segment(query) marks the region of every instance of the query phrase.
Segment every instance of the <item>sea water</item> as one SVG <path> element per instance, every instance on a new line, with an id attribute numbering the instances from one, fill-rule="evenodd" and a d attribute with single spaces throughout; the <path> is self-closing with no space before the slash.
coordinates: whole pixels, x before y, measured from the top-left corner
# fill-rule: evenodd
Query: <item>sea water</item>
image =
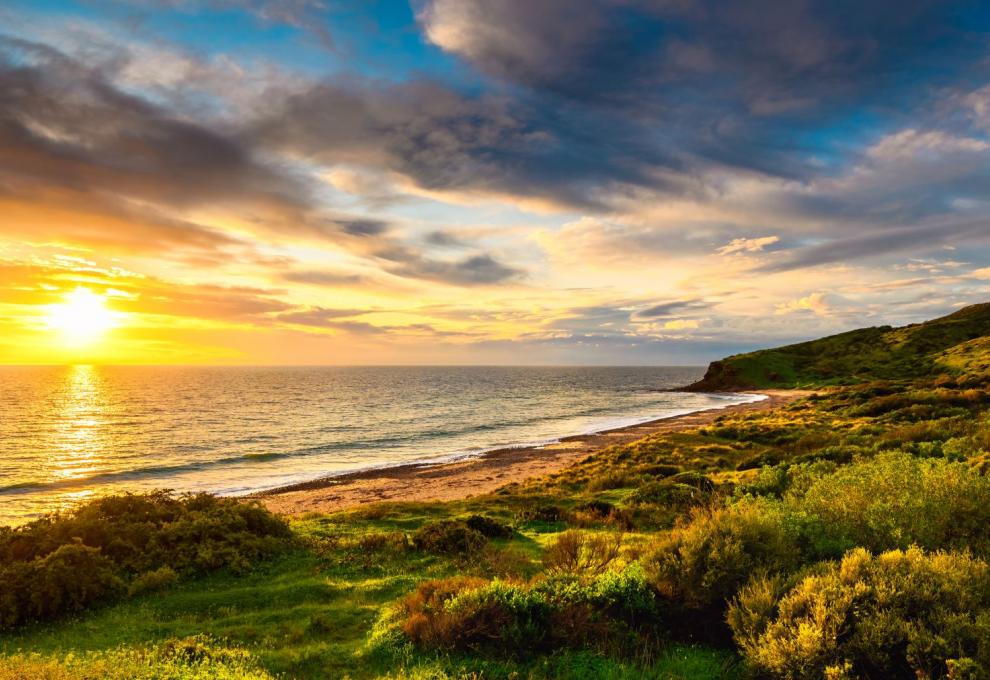
<path id="1" fill-rule="evenodd" d="M 563 436 L 588 433 L 753 399 L 753 395 L 680 393 L 662 391 L 701 378 L 702 368 L 656 367 L 78 367 L 0 367 L 0 524 L 18 523 L 104 492 L 161 488 L 238 495 L 356 470 L 413 462 L 428 464 L 479 454 L 494 449 L 551 442 Z"/>

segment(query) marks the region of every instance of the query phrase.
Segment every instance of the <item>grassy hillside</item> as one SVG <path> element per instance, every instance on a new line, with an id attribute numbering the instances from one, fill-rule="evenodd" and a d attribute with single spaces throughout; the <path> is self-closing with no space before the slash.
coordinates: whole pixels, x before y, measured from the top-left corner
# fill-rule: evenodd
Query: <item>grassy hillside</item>
<path id="1" fill-rule="evenodd" d="M 383 503 L 285 522 L 253 504 L 195 496 L 177 499 L 163 493 L 95 500 L 70 513 L 0 532 L 0 679 L 163 680 L 337 678 L 384 680 L 715 679 L 990 678 L 990 336 L 967 339 L 987 312 L 979 306 L 930 323 L 905 328 L 858 331 L 860 354 L 877 350 L 862 338 L 874 337 L 900 359 L 878 356 L 884 370 L 902 378 L 828 387 L 773 411 L 727 412 L 700 430 L 659 434 L 598 452 L 560 473 L 507 486 L 487 495 L 446 503 Z M 855 346 L 847 334 L 819 342 L 819 349 Z M 921 369 L 905 357 L 925 357 Z"/>
<path id="2" fill-rule="evenodd" d="M 876 379 L 891 380 L 915 379 L 945 374 L 955 379 L 976 379 L 990 370 L 990 365 L 983 358 L 990 356 L 990 349 L 985 340 L 969 342 L 990 335 L 990 302 L 964 308 L 948 316 L 899 328 L 877 327 L 856 330 L 808 342 L 732 356 L 712 363 L 703 379 L 690 387 L 699 391 L 750 388 L 848 385 Z"/>

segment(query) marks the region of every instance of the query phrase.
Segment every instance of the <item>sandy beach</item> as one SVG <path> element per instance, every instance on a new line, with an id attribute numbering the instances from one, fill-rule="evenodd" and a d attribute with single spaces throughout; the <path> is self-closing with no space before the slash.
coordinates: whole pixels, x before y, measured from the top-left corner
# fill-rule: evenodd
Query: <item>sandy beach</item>
<path id="1" fill-rule="evenodd" d="M 609 446 L 628 443 L 656 433 L 679 431 L 700 427 L 727 413 L 770 410 L 811 393 L 799 390 L 760 390 L 767 399 L 660 419 L 597 433 L 567 437 L 558 442 L 537 447 L 526 447 L 495 450 L 470 459 L 440 464 L 411 464 L 328 477 L 250 495 L 260 500 L 272 511 L 289 515 L 298 515 L 310 512 L 329 512 L 380 501 L 443 501 L 456 500 L 490 492 L 507 484 L 557 472 L 595 452 Z"/>

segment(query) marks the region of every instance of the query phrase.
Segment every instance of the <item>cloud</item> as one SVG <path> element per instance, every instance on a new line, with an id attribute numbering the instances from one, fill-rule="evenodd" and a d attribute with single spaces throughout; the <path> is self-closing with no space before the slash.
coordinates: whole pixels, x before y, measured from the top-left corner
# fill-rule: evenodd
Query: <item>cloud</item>
<path id="1" fill-rule="evenodd" d="M 379 257 L 390 263 L 385 270 L 396 276 L 430 280 L 453 285 L 487 285 L 504 283 L 521 279 L 525 274 L 523 270 L 503 264 L 486 253 L 471 255 L 459 260 L 449 261 L 428 258 L 410 248 L 396 247 L 376 253 Z"/>
<path id="2" fill-rule="evenodd" d="M 367 314 L 369 310 L 329 308 L 323 307 L 311 307 L 304 309 L 291 311 L 280 314 L 276 317 L 278 321 L 301 325 L 328 328 L 340 327 L 340 319 L 344 319 Z M 361 322 L 348 322 L 352 326 L 357 323 L 362 327 L 369 325 Z"/>
<path id="3" fill-rule="evenodd" d="M 342 229 L 344 233 L 354 236 L 362 237 L 369 236 L 376 236 L 384 234 L 388 227 L 386 223 L 380 220 L 360 219 L 353 219 L 336 222 Z"/>
<path id="4" fill-rule="evenodd" d="M 796 312 L 811 312 L 818 315 L 827 316 L 833 312 L 834 305 L 832 296 L 824 293 L 813 293 L 806 296 L 778 304 L 774 313 L 778 315 L 790 314 Z"/>
<path id="5" fill-rule="evenodd" d="M 358 274 L 351 274 L 339 272 L 322 270 L 304 270 L 285 272 L 280 275 L 281 279 L 289 282 L 332 287 L 348 287 L 367 282 L 366 277 Z"/>
<path id="6" fill-rule="evenodd" d="M 294 218 L 303 218 L 312 207 L 305 184 L 267 164 L 237 138 L 176 117 L 146 101 L 120 91 L 98 72 L 44 45 L 0 36 L 0 88 L 6 93 L 0 102 L 0 200 L 91 216 L 92 223 L 108 216 L 123 222 L 136 221 L 144 231 L 141 239 L 149 249 L 185 240 L 192 246 L 207 248 L 233 244 L 236 238 L 183 218 L 183 214 L 207 206 L 213 210 L 225 206 L 266 216 L 283 228 Z"/>
<path id="7" fill-rule="evenodd" d="M 467 245 L 462 237 L 447 230 L 435 230 L 428 233 L 424 238 L 424 242 L 430 245 L 446 248 L 461 248 Z"/>
<path id="8" fill-rule="evenodd" d="M 699 328 L 701 322 L 699 320 L 691 319 L 677 319 L 668 321 L 663 324 L 664 329 L 673 330 L 695 329 Z"/>
<path id="9" fill-rule="evenodd" d="M 730 255 L 740 253 L 749 253 L 762 251 L 769 245 L 777 243 L 780 239 L 776 236 L 767 236 L 769 237 L 747 238 L 737 238 L 716 250 L 719 255 Z"/>
<path id="10" fill-rule="evenodd" d="M 963 243 L 973 240 L 986 242 L 990 233 L 990 221 L 980 219 L 957 222 L 940 223 L 936 222 L 904 228 L 864 228 L 865 235 L 844 237 L 840 239 L 833 239 L 821 244 L 795 249 L 783 257 L 759 266 L 755 271 L 766 272 L 780 272 L 836 263 L 845 263 L 866 258 L 887 257 L 891 255 L 930 249 L 948 243 Z"/>
<path id="11" fill-rule="evenodd" d="M 804 131 L 847 117 L 853 107 L 916 101 L 928 93 L 917 85 L 919 78 L 946 83 L 966 68 L 968 58 L 982 57 L 980 43 L 961 38 L 970 29 L 952 4 L 929 0 L 904 8 L 902 3 L 886 0 L 851 9 L 820 0 L 782 5 L 768 0 L 749 0 L 728 6 L 711 1 L 659 2 L 652 0 L 553 0 L 537 3 L 520 0 L 426 0 L 417 14 L 427 39 L 486 74 L 528 90 L 549 109 L 563 98 L 569 107 L 590 113 L 592 124 L 615 117 L 637 133 L 641 149 L 633 157 L 656 168 L 704 170 L 706 165 L 739 168 L 780 177 L 807 177 L 815 174 L 816 145 Z M 630 152 L 614 132 L 602 146 L 602 167 L 608 163 L 608 151 Z M 945 35 L 961 36 L 949 47 Z"/>
<path id="12" fill-rule="evenodd" d="M 639 319 L 667 319 L 689 310 L 702 309 L 708 308 L 709 304 L 702 300 L 698 299 L 691 299 L 687 300 L 679 300 L 657 304 L 638 311 L 634 314 L 634 318 Z"/>

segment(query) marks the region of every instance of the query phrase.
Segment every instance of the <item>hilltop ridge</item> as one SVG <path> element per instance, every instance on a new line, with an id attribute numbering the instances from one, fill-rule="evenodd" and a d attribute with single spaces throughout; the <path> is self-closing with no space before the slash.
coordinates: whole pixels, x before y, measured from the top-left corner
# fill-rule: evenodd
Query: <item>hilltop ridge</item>
<path id="1" fill-rule="evenodd" d="M 990 303 L 980 303 L 963 308 L 951 314 L 921 323 L 901 327 L 881 326 L 858 329 L 810 341 L 730 356 L 710 364 L 703 378 L 684 389 L 696 391 L 847 385 L 874 380 L 906 380 L 944 375 L 945 379 L 983 384 L 990 372 Z"/>

